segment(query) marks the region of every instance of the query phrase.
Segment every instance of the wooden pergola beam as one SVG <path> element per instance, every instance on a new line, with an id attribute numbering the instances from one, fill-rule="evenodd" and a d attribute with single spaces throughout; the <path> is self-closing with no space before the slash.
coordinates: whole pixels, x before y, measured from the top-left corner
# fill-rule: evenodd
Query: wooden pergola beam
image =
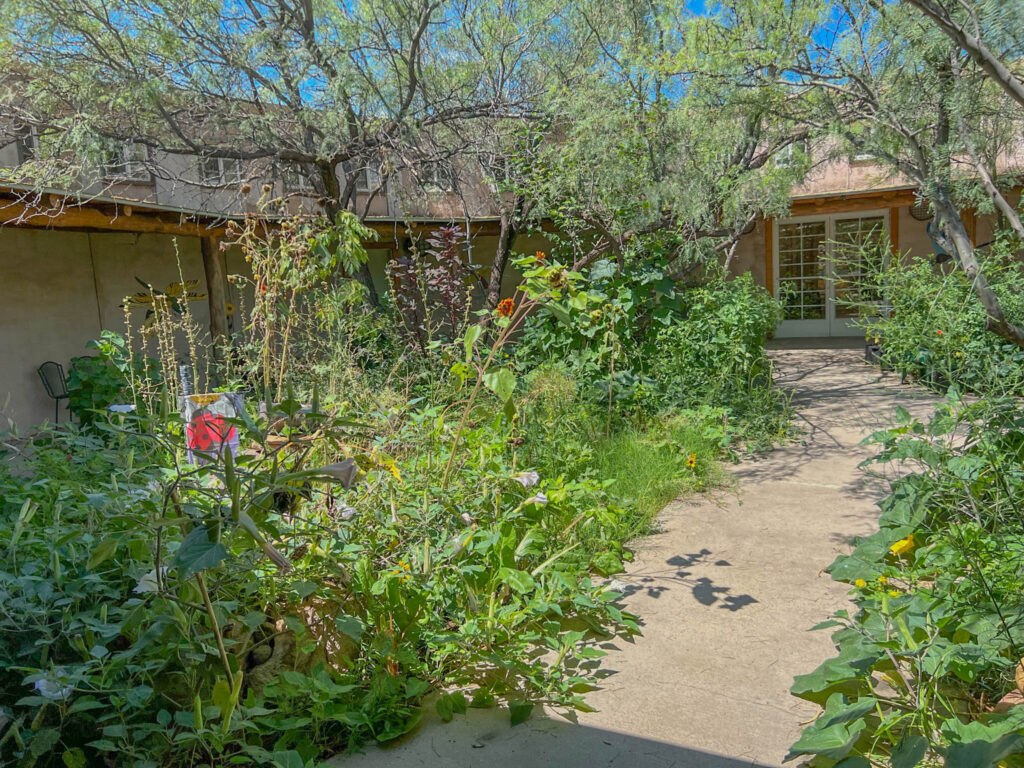
<path id="1" fill-rule="evenodd" d="M 110 204 L 94 205 L 60 202 L 48 208 L 19 201 L 0 202 L 0 225 L 24 228 L 73 230 L 77 231 L 149 233 L 197 237 L 215 235 L 224 236 L 225 226 L 168 212 L 141 209 L 138 205 L 115 206 Z"/>

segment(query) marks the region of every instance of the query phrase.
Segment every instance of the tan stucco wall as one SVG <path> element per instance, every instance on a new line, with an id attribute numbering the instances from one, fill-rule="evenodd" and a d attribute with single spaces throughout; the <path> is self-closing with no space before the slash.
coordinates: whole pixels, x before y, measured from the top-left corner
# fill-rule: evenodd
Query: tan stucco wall
<path id="1" fill-rule="evenodd" d="M 764 220 L 758 219 L 753 231 L 741 237 L 730 265 L 730 274 L 736 276 L 745 272 L 751 272 L 756 283 L 767 288 L 769 278 L 766 274 L 766 249 L 765 245 L 766 231 L 766 224 Z"/>
<path id="2" fill-rule="evenodd" d="M 144 289 L 133 279 L 137 276 L 160 290 L 183 278 L 200 280 L 200 290 L 205 292 L 205 278 L 198 239 L 152 234 L 93 233 L 7 228 L 0 229 L 0 328 L 4 328 L 0 340 L 0 402 L 3 414 L 22 428 L 54 417 L 54 408 L 36 372 L 40 364 L 51 359 L 62 364 L 67 374 L 72 357 L 90 354 L 84 344 L 98 337 L 103 328 L 125 332 L 124 312 L 119 306 L 126 296 Z M 189 305 L 204 335 L 210 322 L 207 302 L 197 300 Z M 134 309 L 132 322 L 136 330 L 144 320 L 145 309 Z M 68 417 L 62 403 L 62 421 Z"/>
<path id="3" fill-rule="evenodd" d="M 54 417 L 54 403 L 47 395 L 37 372 L 38 365 L 50 360 L 61 363 L 67 370 L 71 357 L 85 353 L 85 342 L 99 335 L 100 325 L 88 233 L 52 232 L 6 228 L 0 230 L 0 326 L 0 402 L 4 416 L 24 427 Z M 3 418 L 0 429 L 7 427 Z M 67 412 L 62 407 L 64 420 Z"/>

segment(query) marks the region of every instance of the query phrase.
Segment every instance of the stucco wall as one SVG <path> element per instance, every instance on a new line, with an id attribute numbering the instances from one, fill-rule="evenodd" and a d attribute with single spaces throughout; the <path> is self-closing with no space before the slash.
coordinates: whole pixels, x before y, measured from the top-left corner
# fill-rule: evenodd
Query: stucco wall
<path id="1" fill-rule="evenodd" d="M 9 228 L 0 230 L 0 267 L 4 279 L 0 283 L 0 360 L 0 403 L 5 403 L 1 413 L 23 427 L 54 417 L 53 401 L 48 398 L 36 370 L 41 363 L 51 360 L 61 363 L 67 372 L 72 357 L 89 354 L 85 344 L 105 328 L 124 332 L 124 311 L 119 307 L 125 296 L 144 290 L 135 280 L 136 276 L 160 289 L 183 278 L 200 280 L 200 290 L 205 292 L 205 279 L 198 239 L 154 234 L 89 233 Z M 208 304 L 199 300 L 189 305 L 204 334 L 209 324 Z M 134 309 L 132 323 L 137 328 L 143 323 L 145 309 Z M 62 420 L 68 416 L 62 404 Z"/>
<path id="2" fill-rule="evenodd" d="M 54 418 L 54 403 L 47 396 L 37 373 L 38 365 L 50 360 L 58 361 L 67 369 L 71 357 L 85 352 L 85 343 L 99 334 L 100 323 L 88 233 L 47 232 L 0 228 L 0 313 L 0 403 L 4 403 L 3 414 L 23 426 Z"/>

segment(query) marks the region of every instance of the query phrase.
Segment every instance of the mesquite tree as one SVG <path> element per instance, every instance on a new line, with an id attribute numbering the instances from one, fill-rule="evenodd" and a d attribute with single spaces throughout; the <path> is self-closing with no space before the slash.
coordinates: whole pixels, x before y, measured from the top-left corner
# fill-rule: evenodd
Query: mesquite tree
<path id="1" fill-rule="evenodd" d="M 940 241 L 972 282 L 976 294 L 987 315 L 988 329 L 1024 348 L 1024 329 L 1007 318 L 979 259 L 962 211 L 998 212 L 1023 247 L 1024 231 L 1018 210 L 1010 201 L 1021 180 L 1014 162 L 1021 152 L 1021 125 L 1024 120 L 1024 71 L 1019 64 L 1024 45 L 1020 32 L 1024 18 L 1024 5 L 996 0 L 908 0 L 904 3 L 871 0 L 845 0 L 829 4 L 808 0 L 801 5 L 818 15 L 798 63 L 780 72 L 779 84 L 803 95 L 803 119 L 813 130 L 833 137 L 838 156 L 868 155 L 875 158 L 899 177 L 914 184 L 935 211 Z M 763 31 L 786 27 L 788 11 L 762 14 L 761 39 L 771 39 Z M 764 9 L 765 3 L 752 0 L 744 5 Z M 757 47 L 756 34 L 751 36 L 751 45 Z"/>
<path id="2" fill-rule="evenodd" d="M 254 178 L 265 177 L 270 165 L 299 176 L 330 218 L 345 208 L 366 217 L 372 197 L 383 193 L 385 183 L 436 159 L 430 154 L 464 132 L 469 122 L 521 117 L 529 108 L 507 72 L 494 75 L 486 71 L 495 61 L 468 58 L 459 20 L 488 14 L 491 2 L 464 2 L 457 8 L 444 0 L 370 0 L 352 4 L 337 0 L 155 0 L 141 4 L 108 0 L 10 0 L 0 9 L 0 71 L 5 71 L 0 98 L 0 130 L 43 134 L 60 162 L 49 165 L 50 177 L 33 179 L 33 184 L 69 187 L 92 166 L 100 165 L 104 143 L 113 140 L 145 149 L 132 161 L 149 164 L 153 174 L 171 179 L 193 164 L 180 161 L 193 157 L 243 162 Z M 356 210 L 358 169 L 375 168 L 379 181 Z M 367 270 L 363 281 L 374 296 Z M 516 52 L 506 45 L 505 52 L 512 61 Z"/>

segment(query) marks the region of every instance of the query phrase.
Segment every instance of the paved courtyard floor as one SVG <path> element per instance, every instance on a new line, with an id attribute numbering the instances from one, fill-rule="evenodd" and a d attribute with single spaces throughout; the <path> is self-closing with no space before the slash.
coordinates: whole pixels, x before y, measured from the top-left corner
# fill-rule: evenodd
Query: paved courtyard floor
<path id="1" fill-rule="evenodd" d="M 834 651 L 828 633 L 807 630 L 847 602 L 847 591 L 822 572 L 853 536 L 873 532 L 878 515 L 875 503 L 887 485 L 857 467 L 872 451 L 859 445 L 864 436 L 889 423 L 896 404 L 925 415 L 933 397 L 863 363 L 862 348 L 794 342 L 778 342 L 772 352 L 777 383 L 791 392 L 799 438 L 757 460 L 747 460 L 731 468 L 737 487 L 711 495 L 678 500 L 662 511 L 658 532 L 637 543 L 636 559 L 621 576 L 627 608 L 641 617 L 643 634 L 630 642 L 618 641 L 601 666 L 609 674 L 587 700 L 598 711 L 578 714 L 576 724 L 550 712 L 511 729 L 504 710 L 473 710 L 444 726 L 429 714 L 419 729 L 394 745 L 336 759 L 338 765 L 357 767 L 604 768 L 608 766 L 667 768 L 738 768 L 742 766 L 778 766 L 804 723 L 817 709 L 788 695 L 793 676 L 810 671 Z"/>

